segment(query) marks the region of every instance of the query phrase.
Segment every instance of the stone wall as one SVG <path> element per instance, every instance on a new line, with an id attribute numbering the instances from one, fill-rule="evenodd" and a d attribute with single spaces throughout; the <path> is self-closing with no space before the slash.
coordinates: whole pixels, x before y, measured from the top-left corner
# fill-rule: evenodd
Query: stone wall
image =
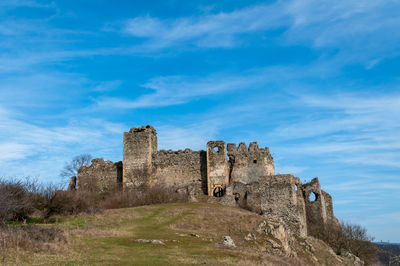
<path id="1" fill-rule="evenodd" d="M 275 175 L 269 176 L 260 179 L 260 188 L 261 208 L 265 216 L 274 221 L 282 222 L 289 228 L 293 231 L 303 236 L 307 235 L 307 231 L 304 202 L 297 187 L 301 184 L 299 178 L 289 175 Z"/>
<path id="2" fill-rule="evenodd" d="M 190 194 L 203 194 L 207 193 L 207 182 L 206 159 L 206 151 L 193 151 L 189 149 L 185 149 L 184 151 L 161 150 L 154 154 L 152 160 L 153 162 L 152 185 L 164 185 L 179 188 L 187 188 Z"/>
<path id="3" fill-rule="evenodd" d="M 327 223 L 327 212 L 325 198 L 322 192 L 318 178 L 314 178 L 308 183 L 302 185 L 303 189 L 307 218 L 307 222 L 308 230 L 312 230 L 312 227 L 316 225 L 322 225 Z M 332 213 L 333 216 L 333 210 Z"/>
<path id="4" fill-rule="evenodd" d="M 208 190 L 208 195 L 213 195 L 218 191 L 215 189 L 221 189 L 224 191 L 226 187 L 229 183 L 229 171 L 228 167 L 227 158 L 226 145 L 224 141 L 209 141 L 207 144 L 207 168 Z"/>
<path id="5" fill-rule="evenodd" d="M 330 226 L 335 226 L 338 228 L 342 227 L 341 226 L 339 220 L 334 216 L 333 207 L 333 202 L 332 198 L 330 194 L 322 190 L 321 191 L 325 202 L 325 206 L 327 218 L 327 222 L 329 225 Z"/>
<path id="6" fill-rule="evenodd" d="M 247 209 L 265 216 L 270 220 L 283 223 L 288 228 L 302 236 L 307 236 L 307 228 L 305 204 L 299 178 L 289 175 L 272 175 L 270 176 L 261 176 L 257 182 L 248 183 L 234 182 L 230 186 L 238 206 Z M 227 191 L 231 191 L 229 187 Z"/>
<path id="7" fill-rule="evenodd" d="M 137 128 L 131 128 L 129 132 L 124 132 L 123 147 L 123 179 L 124 189 L 131 189 L 144 190 L 151 184 L 152 164 L 152 155 L 157 152 L 157 138 L 155 129 L 150 125 Z"/>
<path id="8" fill-rule="evenodd" d="M 269 176 L 275 174 L 273 159 L 270 153 L 268 148 L 260 149 L 257 142 L 251 142 L 248 149 L 245 143 L 240 143 L 238 147 L 236 147 L 236 144 L 231 143 L 227 145 L 229 159 L 230 169 L 230 182 L 240 182 L 246 184 L 258 181 L 259 177 L 264 176 Z"/>
<path id="9" fill-rule="evenodd" d="M 117 189 L 121 186 L 122 182 L 122 162 L 114 163 L 110 161 L 105 161 L 102 159 L 93 159 L 90 166 L 84 166 L 79 169 L 78 176 L 78 188 L 83 190 L 98 191 L 103 193 Z"/>

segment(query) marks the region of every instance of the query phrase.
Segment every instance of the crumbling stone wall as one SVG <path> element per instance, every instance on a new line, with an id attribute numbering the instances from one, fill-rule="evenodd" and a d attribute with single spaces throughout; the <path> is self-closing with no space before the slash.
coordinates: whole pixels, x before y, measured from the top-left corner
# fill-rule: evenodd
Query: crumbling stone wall
<path id="1" fill-rule="evenodd" d="M 229 183 L 229 172 L 227 160 L 227 154 L 226 145 L 224 141 L 209 141 L 207 144 L 207 167 L 208 189 L 208 195 L 216 195 L 217 191 L 216 189 L 222 189 L 223 192 Z"/>
<path id="2" fill-rule="evenodd" d="M 238 205 L 239 206 L 261 214 L 273 221 L 285 224 L 288 229 L 302 236 L 307 236 L 307 229 L 305 205 L 301 189 L 301 184 L 300 179 L 291 175 L 272 175 L 270 176 L 263 176 L 259 178 L 258 182 L 254 182 L 247 184 L 240 182 L 236 182 L 232 183 L 232 190 Z"/>
<path id="3" fill-rule="evenodd" d="M 257 180 L 257 182 L 248 183 L 236 182 L 231 183 L 227 190 L 228 196 L 231 192 L 236 202 L 236 205 L 242 208 L 261 214 L 263 213 L 261 206 L 260 184 Z"/>
<path id="4" fill-rule="evenodd" d="M 257 180 L 262 176 L 269 176 L 275 174 L 273 159 L 270 153 L 268 148 L 260 149 L 257 142 L 251 142 L 248 148 L 245 143 L 240 143 L 238 147 L 233 142 L 227 145 L 229 159 L 230 169 L 230 182 L 240 182 L 246 184 L 259 181 Z"/>
<path id="5" fill-rule="evenodd" d="M 322 225 L 327 223 L 327 212 L 325 198 L 322 192 L 318 178 L 314 178 L 308 183 L 302 185 L 303 189 L 307 218 L 307 222 L 308 230 L 313 230 L 313 225 Z M 314 194 L 315 200 L 311 200 Z"/>
<path id="6" fill-rule="evenodd" d="M 152 155 L 157 152 L 157 138 L 155 129 L 150 125 L 137 128 L 131 128 L 129 132 L 124 132 L 123 147 L 123 183 L 125 189 L 145 190 L 151 184 L 152 166 Z"/>
<path id="7" fill-rule="evenodd" d="M 78 188 L 81 189 L 93 191 L 98 191 L 103 193 L 117 189 L 122 185 L 122 162 L 114 163 L 110 161 L 105 161 L 102 159 L 93 159 L 91 165 L 80 167 L 78 174 Z"/>
<path id="8" fill-rule="evenodd" d="M 272 220 L 283 222 L 290 230 L 303 236 L 307 236 L 307 230 L 305 212 L 305 206 L 303 197 L 299 195 L 298 187 L 301 183 L 299 178 L 289 175 L 273 175 L 260 178 L 260 187 L 261 207 L 263 214 Z"/>
<path id="9" fill-rule="evenodd" d="M 333 201 L 331 195 L 323 190 L 321 190 L 321 192 L 325 202 L 325 206 L 327 218 L 327 222 L 329 226 L 335 226 L 338 228 L 342 227 L 341 226 L 339 220 L 334 216 L 333 207 Z"/>
<path id="10" fill-rule="evenodd" d="M 184 151 L 161 150 L 154 154 L 152 159 L 153 163 L 152 168 L 153 169 L 152 176 L 152 184 L 171 186 L 180 189 L 187 189 L 190 194 L 195 195 L 207 193 L 207 183 L 206 160 L 206 151 L 193 151 L 189 149 L 185 149 Z"/>

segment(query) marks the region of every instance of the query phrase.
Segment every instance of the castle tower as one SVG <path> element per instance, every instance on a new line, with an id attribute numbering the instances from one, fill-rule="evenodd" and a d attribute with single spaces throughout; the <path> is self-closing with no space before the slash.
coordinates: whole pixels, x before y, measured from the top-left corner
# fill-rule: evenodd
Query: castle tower
<path id="1" fill-rule="evenodd" d="M 226 145 L 224 141 L 209 141 L 207 144 L 207 173 L 208 191 L 208 195 L 211 196 L 221 197 L 225 192 L 226 187 L 229 183 L 229 170 L 227 160 L 227 156 Z"/>
<path id="2" fill-rule="evenodd" d="M 156 130 L 150 125 L 137 128 L 131 128 L 129 132 L 124 132 L 123 147 L 123 185 L 124 189 L 128 189 L 143 190 L 147 188 L 151 185 L 152 163 L 152 155 L 157 152 L 157 141 Z"/>

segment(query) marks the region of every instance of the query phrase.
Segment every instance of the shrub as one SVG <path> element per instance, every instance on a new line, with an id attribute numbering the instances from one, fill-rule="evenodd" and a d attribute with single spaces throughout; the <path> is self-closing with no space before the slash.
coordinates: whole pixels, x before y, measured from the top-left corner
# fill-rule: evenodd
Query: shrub
<path id="1" fill-rule="evenodd" d="M 47 186 L 42 189 L 39 193 L 35 194 L 33 204 L 36 209 L 40 211 L 42 218 L 47 219 L 54 215 L 66 215 L 77 214 L 83 212 L 92 213 L 98 211 L 98 206 L 96 198 L 96 194 L 90 192 L 84 191 L 64 191 L 60 190 L 56 187 L 52 186 Z"/>
<path id="2" fill-rule="evenodd" d="M 357 256 L 362 260 L 368 265 L 375 263 L 377 259 L 378 250 L 375 244 L 372 243 L 373 239 L 372 237 L 368 236 L 366 228 L 361 227 L 360 225 L 347 223 L 342 222 L 342 231 L 346 242 L 345 246 L 350 252 Z"/>
<path id="3" fill-rule="evenodd" d="M 377 260 L 377 253 L 378 251 L 375 245 L 371 242 L 374 239 L 367 235 L 367 230 L 359 225 L 355 224 L 347 223 L 342 222 L 340 227 L 333 223 L 328 223 L 327 225 L 319 224 L 313 224 L 309 227 L 310 229 L 309 234 L 326 242 L 336 253 L 336 254 L 341 255 L 345 250 L 355 255 L 365 262 L 366 265 L 374 264 Z"/>
<path id="4" fill-rule="evenodd" d="M 21 220 L 25 219 L 36 210 L 45 221 L 54 215 L 72 215 L 84 212 L 89 213 L 97 212 L 102 209 L 110 209 L 165 203 L 188 202 L 189 196 L 186 190 L 179 190 L 175 188 L 158 185 L 151 188 L 145 191 L 127 191 L 123 192 L 118 187 L 105 193 L 100 193 L 92 190 L 62 191 L 59 186 L 50 184 L 46 185 L 40 184 L 35 180 L 27 179 L 24 181 L 0 181 L 0 223 L 4 224 L 8 219 Z"/>
<path id="5" fill-rule="evenodd" d="M 30 194 L 27 190 L 25 184 L 20 181 L 8 181 L 0 180 L 0 223 L 5 223 L 8 219 L 21 220 L 27 218 L 33 211 L 33 209 L 30 198 Z"/>

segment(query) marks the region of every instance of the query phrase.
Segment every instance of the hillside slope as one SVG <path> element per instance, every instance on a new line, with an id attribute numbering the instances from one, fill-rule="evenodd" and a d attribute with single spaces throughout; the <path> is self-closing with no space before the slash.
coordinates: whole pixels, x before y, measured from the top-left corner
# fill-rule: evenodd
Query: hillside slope
<path id="1" fill-rule="evenodd" d="M 185 203 L 183 204 L 164 204 L 106 211 L 100 214 L 90 215 L 80 215 L 75 217 L 59 218 L 56 223 L 43 225 L 47 227 L 57 227 L 64 230 L 66 237 L 66 241 L 60 241 L 49 245 L 47 249 L 36 253 L 15 249 L 9 252 L 6 263 L 13 264 L 17 261 L 22 264 L 45 265 L 53 264 L 60 265 L 171 265 L 205 264 L 214 265 L 218 264 L 237 265 L 352 265 L 352 261 L 346 258 L 336 256 L 327 245 L 321 241 L 311 238 L 286 238 L 286 233 L 282 227 L 265 220 L 262 216 L 242 209 L 207 203 Z M 222 244 L 224 236 L 230 236 L 237 247 L 230 247 Z"/>

